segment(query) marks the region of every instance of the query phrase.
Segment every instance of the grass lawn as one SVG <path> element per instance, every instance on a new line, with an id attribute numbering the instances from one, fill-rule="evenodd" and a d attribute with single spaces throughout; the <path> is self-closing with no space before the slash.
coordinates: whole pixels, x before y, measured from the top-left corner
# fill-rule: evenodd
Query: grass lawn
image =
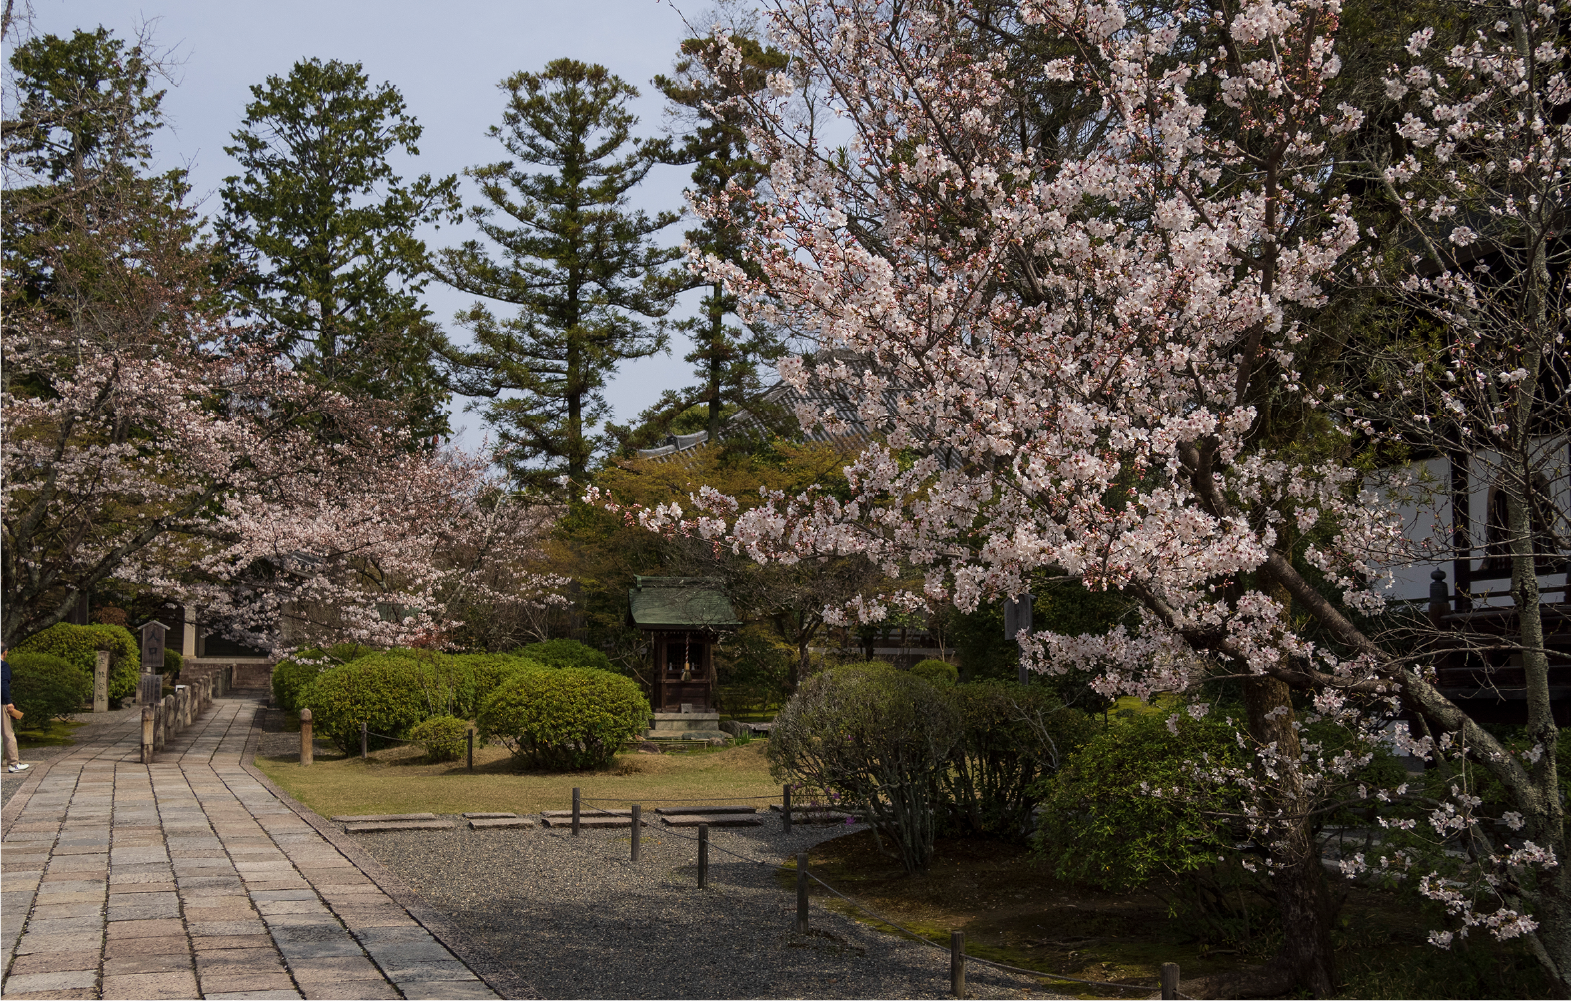
<path id="1" fill-rule="evenodd" d="M 290 795 L 323 816 L 415 812 L 453 813 L 492 811 L 532 812 L 570 808 L 572 787 L 581 787 L 586 808 L 594 798 L 615 802 L 594 804 L 612 809 L 638 802 L 650 807 L 682 799 L 720 801 L 732 797 L 779 797 L 781 787 L 771 780 L 764 752 L 767 742 L 755 741 L 744 746 L 676 754 L 619 754 L 607 770 L 583 773 L 516 773 L 509 753 L 501 747 L 476 748 L 476 772 L 469 774 L 463 762 L 427 764 L 422 749 L 407 747 L 374 752 L 365 763 L 358 757 L 318 759 L 311 767 L 300 767 L 296 756 L 257 757 L 257 766 Z"/>
<path id="2" fill-rule="evenodd" d="M 84 721 L 49 719 L 41 726 L 30 726 L 24 729 L 21 724 L 15 725 L 13 731 L 17 739 L 19 750 L 48 746 L 71 745 L 74 741 L 73 736 L 76 729 L 84 724 Z M 28 721 L 24 717 L 23 724 Z"/>
<path id="3" fill-rule="evenodd" d="M 987 839 L 941 839 L 928 875 L 906 877 L 897 860 L 880 852 L 867 831 L 816 845 L 809 858 L 816 872 L 839 890 L 947 948 L 950 930 L 965 930 L 967 954 L 1028 968 L 1093 980 L 1155 985 L 1163 961 L 1180 964 L 1183 992 L 1198 997 L 1279 997 L 1284 987 L 1266 966 L 1277 946 L 1274 940 L 1223 950 L 1197 938 L 1154 892 L 1112 894 L 1064 883 L 1032 857 L 1028 846 Z M 1520 944 L 1494 948 L 1481 934 L 1447 953 L 1424 943 L 1434 918 L 1405 897 L 1354 887 L 1334 932 L 1345 998 L 1406 998 L 1549 997 L 1545 979 Z M 1049 989 L 1082 997 L 1114 997 L 1120 994 L 1049 981 Z M 892 932 L 821 891 L 814 885 L 815 898 L 823 904 Z M 782 888 L 794 889 L 794 877 L 782 873 Z"/>

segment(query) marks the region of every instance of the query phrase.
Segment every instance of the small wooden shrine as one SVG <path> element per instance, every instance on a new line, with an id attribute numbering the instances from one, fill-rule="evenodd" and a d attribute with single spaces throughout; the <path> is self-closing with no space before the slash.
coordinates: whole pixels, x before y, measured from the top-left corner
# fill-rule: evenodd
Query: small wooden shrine
<path id="1" fill-rule="evenodd" d="M 713 649 L 721 631 L 735 629 L 741 625 L 729 601 L 716 581 L 706 578 L 637 576 L 629 594 L 628 624 L 649 634 L 653 658 L 650 700 L 654 713 L 680 713 L 685 705 L 694 713 L 710 713 L 716 708 Z"/>

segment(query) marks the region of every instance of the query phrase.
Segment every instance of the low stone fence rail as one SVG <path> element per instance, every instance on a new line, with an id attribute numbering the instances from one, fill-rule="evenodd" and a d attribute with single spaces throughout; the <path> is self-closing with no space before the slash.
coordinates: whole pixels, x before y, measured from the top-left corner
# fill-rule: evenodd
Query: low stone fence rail
<path id="1" fill-rule="evenodd" d="M 152 764 L 157 752 L 163 750 L 174 737 L 197 720 L 212 704 L 214 699 L 228 694 L 232 680 L 232 669 L 216 669 L 192 678 L 177 686 L 175 692 L 152 704 L 144 704 L 142 713 L 141 763 Z"/>

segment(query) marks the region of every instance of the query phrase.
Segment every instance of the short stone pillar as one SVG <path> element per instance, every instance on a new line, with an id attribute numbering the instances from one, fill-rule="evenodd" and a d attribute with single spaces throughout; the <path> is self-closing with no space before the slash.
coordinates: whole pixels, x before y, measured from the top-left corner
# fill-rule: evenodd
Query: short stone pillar
<path id="1" fill-rule="evenodd" d="M 162 746 L 167 746 L 176 731 L 177 722 L 176 718 L 177 706 L 177 700 L 175 695 L 171 694 L 161 700 L 162 710 L 161 714 L 162 720 Z"/>
<path id="2" fill-rule="evenodd" d="M 156 719 L 156 708 L 150 704 L 142 707 L 141 740 L 141 764 L 152 764 L 154 753 Z"/>
<path id="3" fill-rule="evenodd" d="M 108 712 L 108 677 L 110 657 L 110 652 L 106 650 L 99 650 L 97 654 L 94 677 L 93 713 Z"/>
<path id="4" fill-rule="evenodd" d="M 299 716 L 301 729 L 299 762 L 301 766 L 310 766 L 313 762 L 312 712 L 309 708 L 301 709 Z"/>

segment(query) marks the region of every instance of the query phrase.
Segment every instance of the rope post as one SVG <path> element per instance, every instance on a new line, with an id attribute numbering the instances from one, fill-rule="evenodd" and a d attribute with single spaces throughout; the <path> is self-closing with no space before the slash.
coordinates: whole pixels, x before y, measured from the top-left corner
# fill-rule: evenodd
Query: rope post
<path id="1" fill-rule="evenodd" d="M 144 705 L 142 710 L 141 729 L 141 764 L 151 764 L 154 756 L 154 744 L 155 710 L 152 705 Z"/>
<path id="2" fill-rule="evenodd" d="M 469 729 L 466 733 L 467 741 L 467 763 L 468 771 L 472 773 L 474 770 L 474 733 L 473 729 Z"/>
<path id="3" fill-rule="evenodd" d="M 1177 1001 L 1179 994 L 1180 966 L 1175 963 L 1163 963 L 1161 967 L 1160 979 L 1161 983 L 1161 996 L 1164 1001 Z"/>
<path id="4" fill-rule="evenodd" d="M 631 861 L 638 862 L 640 858 L 641 812 L 641 804 L 634 803 L 632 807 Z"/>
<path id="5" fill-rule="evenodd" d="M 789 783 L 783 784 L 783 804 L 782 808 L 783 826 L 783 833 L 787 835 L 792 834 L 791 795 L 791 787 Z"/>
<path id="6" fill-rule="evenodd" d="M 361 755 L 363 761 L 367 759 L 368 739 L 368 722 L 363 719 L 361 729 Z"/>
<path id="7" fill-rule="evenodd" d="M 808 856 L 806 852 L 797 854 L 797 910 L 795 931 L 799 933 L 806 933 L 808 929 Z"/>
<path id="8" fill-rule="evenodd" d="M 579 786 L 572 789 L 572 806 L 571 829 L 572 834 L 575 838 L 580 835 L 581 802 L 581 790 Z"/>
<path id="9" fill-rule="evenodd" d="M 709 846 L 709 825 L 701 822 L 698 826 L 698 889 L 707 889 L 708 881 Z"/>
<path id="10" fill-rule="evenodd" d="M 951 979 L 951 993 L 958 998 L 964 998 L 966 991 L 966 976 L 965 965 L 966 957 L 964 949 L 964 932 L 959 930 L 952 930 L 950 943 L 951 961 L 950 975 Z"/>
<path id="11" fill-rule="evenodd" d="M 312 732 L 313 726 L 312 713 L 309 708 L 300 709 L 299 716 L 301 730 L 299 762 L 301 766 L 310 766 L 314 759 L 314 750 Z"/>

